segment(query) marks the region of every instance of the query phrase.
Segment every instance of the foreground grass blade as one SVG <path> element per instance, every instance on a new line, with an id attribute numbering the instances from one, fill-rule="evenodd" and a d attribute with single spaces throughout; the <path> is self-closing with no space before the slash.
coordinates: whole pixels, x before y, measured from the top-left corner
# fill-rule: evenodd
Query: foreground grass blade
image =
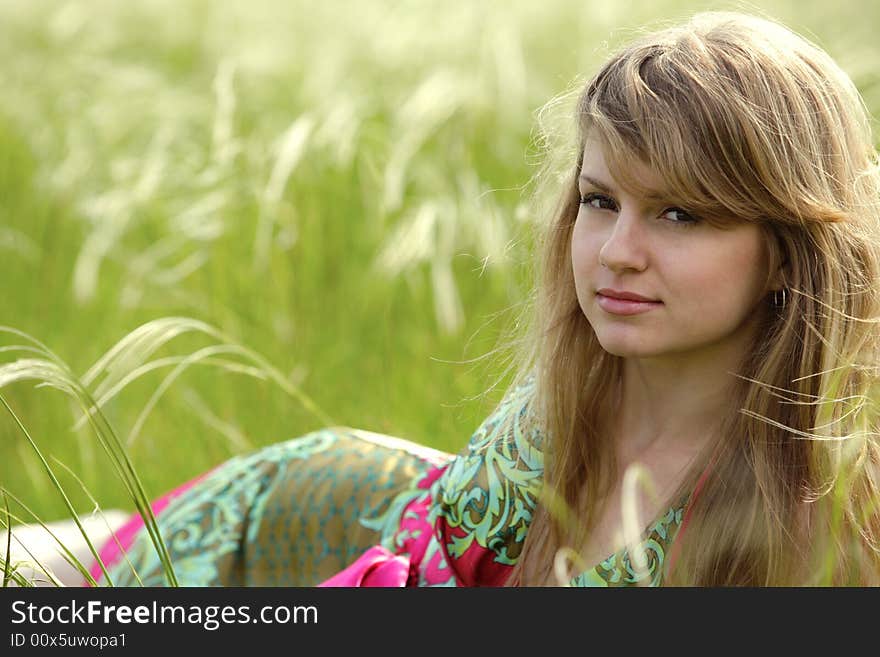
<path id="1" fill-rule="evenodd" d="M 15 381 L 31 379 L 63 391 L 72 397 L 79 405 L 100 444 L 110 458 L 113 466 L 134 503 L 136 510 L 144 520 L 146 530 L 157 552 L 169 585 L 177 586 L 178 582 L 166 548 L 160 534 L 147 496 L 124 447 L 110 424 L 98 410 L 95 401 L 62 360 L 36 339 L 16 329 L 0 326 L 0 331 L 12 333 L 34 343 L 46 358 L 39 359 L 22 359 L 0 367 L 0 387 Z M 49 477 L 52 485 L 60 494 L 67 512 L 88 541 L 78 516 L 64 490 L 35 441 L 4 399 L 0 396 L 5 406 L 37 455 Z M 96 551 L 90 546 L 95 560 L 99 561 Z M 104 577 L 108 576 L 104 569 Z"/>

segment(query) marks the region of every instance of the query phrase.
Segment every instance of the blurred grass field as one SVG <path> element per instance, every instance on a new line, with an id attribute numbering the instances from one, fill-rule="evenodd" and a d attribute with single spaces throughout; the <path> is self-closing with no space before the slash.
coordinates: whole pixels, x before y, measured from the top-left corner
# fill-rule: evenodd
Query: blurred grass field
<path id="1" fill-rule="evenodd" d="M 461 448 L 502 391 L 480 396 L 503 372 L 499 359 L 471 362 L 491 349 L 513 320 L 530 287 L 531 228 L 539 219 L 529 183 L 542 156 L 535 129 L 538 109 L 598 66 L 612 47 L 641 27 L 708 8 L 764 11 L 825 47 L 854 79 L 875 116 L 880 108 L 880 7 L 870 1 L 729 3 L 719 2 L 378 2 L 100 0 L 68 2 L 0 0 L 0 255 L 4 280 L 0 323 L 38 338 L 81 376 L 111 347 L 143 323 L 169 316 L 191 317 L 213 326 L 266 359 L 324 413 L 314 413 L 275 383 L 204 365 L 194 365 L 173 382 L 133 436 L 140 414 L 171 368 L 156 369 L 126 388 L 103 409 L 121 439 L 133 438 L 129 451 L 149 495 L 156 495 L 233 454 L 311 431 L 329 422 L 397 435 L 453 452 Z M 41 448 L 74 471 L 103 507 L 131 506 L 88 428 L 72 429 L 77 413 L 66 396 L 28 381 L 1 386 L 0 390 Z M 47 520 L 66 513 L 20 429 L 5 411 L 0 422 L 0 486 L 15 493 Z M 185 356 L 211 343 L 203 337 L 187 335 L 172 340 L 157 354 Z M 69 478 L 71 495 L 84 513 L 92 504 Z M 2 350 L 0 362 L 12 362 L 19 354 Z M 0 347 L 22 342 L 0 334 Z"/>

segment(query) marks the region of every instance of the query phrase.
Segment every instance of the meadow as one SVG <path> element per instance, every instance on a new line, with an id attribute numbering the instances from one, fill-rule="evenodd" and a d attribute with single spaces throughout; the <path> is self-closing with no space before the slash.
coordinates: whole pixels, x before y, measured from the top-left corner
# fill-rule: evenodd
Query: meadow
<path id="1" fill-rule="evenodd" d="M 706 9 L 763 10 L 826 48 L 853 78 L 875 116 L 880 108 L 880 6 L 870 2 L 563 2 L 374 2 L 101 0 L 63 2 L 0 0 L 0 259 L 3 281 L 0 314 L 0 391 L 9 408 L 0 408 L 0 485 L 45 520 L 67 516 L 69 509 L 48 477 L 34 444 L 53 467 L 78 513 L 133 505 L 67 381 L 82 385 L 80 399 L 101 400 L 102 431 L 117 436 L 150 497 L 236 454 L 329 425 L 346 425 L 399 436 L 452 452 L 460 449 L 505 388 L 506 351 L 493 353 L 516 322 L 531 287 L 532 229 L 544 216 L 554 177 L 552 154 L 565 151 L 570 90 L 637 29 Z M 31 337 L 57 355 L 56 370 L 39 363 Z"/>

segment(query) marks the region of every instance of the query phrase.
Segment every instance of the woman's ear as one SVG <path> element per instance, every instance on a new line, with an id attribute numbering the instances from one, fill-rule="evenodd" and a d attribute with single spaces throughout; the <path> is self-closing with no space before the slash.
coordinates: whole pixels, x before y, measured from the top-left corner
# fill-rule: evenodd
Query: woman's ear
<path id="1" fill-rule="evenodd" d="M 771 291 L 776 291 L 784 289 L 787 287 L 787 281 L 789 277 L 787 276 L 788 268 L 788 264 L 787 260 L 783 258 L 776 268 L 775 272 L 772 273 L 769 286 Z"/>
<path id="2" fill-rule="evenodd" d="M 782 239 L 771 229 L 772 246 L 770 251 L 771 255 L 771 271 L 769 276 L 767 289 L 772 292 L 784 289 L 789 286 L 787 282 L 791 280 L 789 259 Z"/>

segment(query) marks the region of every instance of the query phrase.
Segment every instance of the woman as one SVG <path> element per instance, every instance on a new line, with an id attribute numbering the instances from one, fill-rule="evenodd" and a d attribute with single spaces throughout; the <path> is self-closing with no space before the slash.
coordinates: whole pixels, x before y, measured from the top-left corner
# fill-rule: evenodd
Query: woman
<path id="1" fill-rule="evenodd" d="M 739 14 L 703 12 L 683 25 L 647 35 L 616 53 L 586 85 L 577 107 L 579 145 L 556 211 L 544 233 L 532 322 L 520 345 L 516 379 L 507 396 L 456 457 L 355 430 L 331 428 L 233 460 L 176 493 L 158 520 L 182 584 L 473 585 L 612 585 L 639 584 L 737 585 L 880 584 L 880 482 L 875 393 L 880 281 L 880 175 L 866 110 L 852 82 L 824 52 L 774 22 Z M 127 530 L 135 538 L 128 557 L 147 585 L 165 581 L 155 550 L 136 518 Z M 115 584 L 135 583 L 130 565 L 119 561 L 110 571 Z"/>

